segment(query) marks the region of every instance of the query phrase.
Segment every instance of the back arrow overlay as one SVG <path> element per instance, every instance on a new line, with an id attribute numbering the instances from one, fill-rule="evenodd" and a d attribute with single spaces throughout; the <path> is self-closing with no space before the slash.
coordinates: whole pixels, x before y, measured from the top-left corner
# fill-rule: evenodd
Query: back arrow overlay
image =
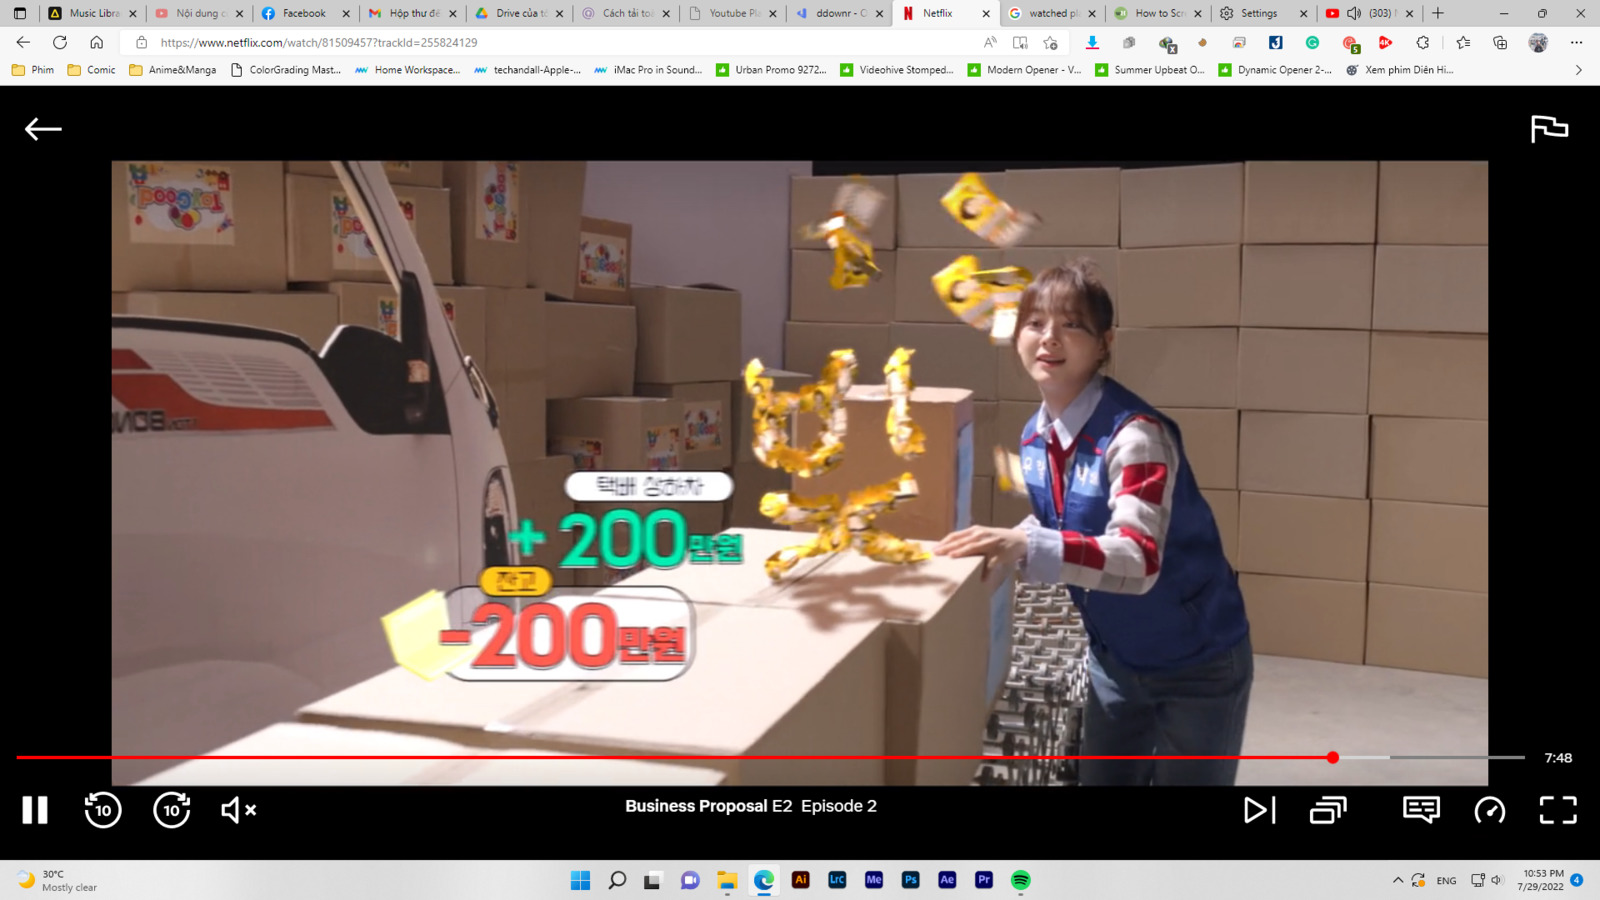
<path id="1" fill-rule="evenodd" d="M 58 132 L 62 131 L 62 127 L 55 127 L 37 126 L 38 119 L 36 116 L 29 125 L 25 127 L 25 131 L 35 142 L 39 139 L 36 132 L 47 131 L 53 131 Z"/>

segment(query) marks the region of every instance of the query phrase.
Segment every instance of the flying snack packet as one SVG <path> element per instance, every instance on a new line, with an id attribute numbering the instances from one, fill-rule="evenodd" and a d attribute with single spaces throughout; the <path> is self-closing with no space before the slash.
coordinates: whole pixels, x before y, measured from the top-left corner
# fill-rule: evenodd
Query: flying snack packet
<path id="1" fill-rule="evenodd" d="M 954 315 L 973 327 L 990 332 L 990 343 L 997 345 L 1009 344 L 1015 331 L 1021 296 L 1033 279 L 1032 272 L 1015 266 L 989 270 L 980 270 L 977 258 L 969 255 L 960 257 L 931 278 L 934 288 L 941 300 Z"/>
<path id="2" fill-rule="evenodd" d="M 812 240 L 823 240 L 834 253 L 835 268 L 830 278 L 830 286 L 835 290 L 864 286 L 884 274 L 875 262 L 873 248 L 866 236 L 887 197 L 861 179 L 854 179 L 841 186 L 835 197 L 834 208 L 828 219 L 802 229 L 802 237 Z"/>
<path id="3" fill-rule="evenodd" d="M 955 219 L 974 233 L 996 246 L 1007 247 L 1018 243 L 1040 219 L 1032 213 L 1018 210 L 997 198 L 976 173 L 967 173 L 942 198 L 940 202 Z"/>
<path id="4" fill-rule="evenodd" d="M 910 357 L 916 351 L 898 347 L 884 367 L 887 387 L 891 402 L 886 423 L 886 429 L 893 451 L 902 459 L 913 459 L 925 453 L 925 432 L 911 419 L 910 398 L 914 387 L 910 372 Z"/>
<path id="5" fill-rule="evenodd" d="M 745 370 L 746 389 L 753 401 L 753 431 L 752 450 L 761 464 L 804 477 L 813 477 L 835 469 L 843 458 L 847 420 L 844 409 L 844 399 L 852 383 L 857 364 L 852 350 L 833 351 L 824 369 L 822 381 L 804 386 L 795 393 L 775 392 L 773 379 L 763 377 L 764 367 L 758 359 L 750 361 Z M 815 413 L 822 418 L 822 430 L 806 451 L 789 444 L 789 418 L 796 413 Z"/>
<path id="6" fill-rule="evenodd" d="M 994 459 L 997 485 L 1001 492 L 1019 496 L 1028 496 L 1021 457 L 997 445 L 994 449 Z"/>

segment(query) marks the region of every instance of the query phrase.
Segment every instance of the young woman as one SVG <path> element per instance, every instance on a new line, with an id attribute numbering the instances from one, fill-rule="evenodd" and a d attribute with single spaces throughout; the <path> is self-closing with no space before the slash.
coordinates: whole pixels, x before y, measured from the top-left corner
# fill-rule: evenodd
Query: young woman
<path id="1" fill-rule="evenodd" d="M 1084 723 L 1083 756 L 1232 756 L 1240 753 L 1254 666 L 1248 624 L 1236 573 L 1226 559 L 1212 513 L 1195 484 L 1175 424 L 1124 386 L 1101 374 L 1114 342 L 1112 301 L 1088 259 L 1041 273 L 1022 295 L 1013 345 L 1040 390 L 1043 405 L 1021 432 L 1022 467 L 1034 514 L 1014 529 L 977 526 L 949 535 L 932 550 L 940 556 L 986 556 L 992 563 L 1020 562 L 1026 583 L 1066 583 L 1088 630 L 1090 690 Z M 1236 760 L 1081 760 L 1078 777 L 1083 785 L 1233 785 Z"/>

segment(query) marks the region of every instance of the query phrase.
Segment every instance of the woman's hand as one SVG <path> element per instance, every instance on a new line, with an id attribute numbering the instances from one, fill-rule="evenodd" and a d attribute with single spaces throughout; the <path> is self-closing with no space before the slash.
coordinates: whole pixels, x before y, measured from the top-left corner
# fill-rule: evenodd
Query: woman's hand
<path id="1" fill-rule="evenodd" d="M 931 551 L 934 555 L 954 557 L 985 556 L 987 570 L 1021 560 L 1026 554 L 1028 543 L 1027 533 L 1023 530 L 978 526 L 974 526 L 949 535 L 933 547 Z"/>

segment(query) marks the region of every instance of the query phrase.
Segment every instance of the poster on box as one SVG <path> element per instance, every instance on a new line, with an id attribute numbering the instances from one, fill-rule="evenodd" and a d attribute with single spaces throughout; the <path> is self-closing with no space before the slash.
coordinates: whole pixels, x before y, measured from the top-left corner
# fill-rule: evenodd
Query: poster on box
<path id="1" fill-rule="evenodd" d="M 333 267 L 337 270 L 382 270 L 382 265 L 358 215 L 347 195 L 342 192 L 333 192 L 331 196 L 333 251 Z M 407 222 L 415 235 L 415 224 L 416 205 L 413 198 L 396 197 Z"/>
<path id="2" fill-rule="evenodd" d="M 547 440 L 548 456 L 569 456 L 573 458 L 575 471 L 597 471 L 603 469 L 603 443 L 600 439 L 584 438 L 558 437 Z"/>
<path id="3" fill-rule="evenodd" d="M 401 340 L 400 310 L 397 298 L 393 297 L 380 297 L 378 301 L 378 314 L 379 330 L 386 335 L 396 340 Z"/>
<path id="4" fill-rule="evenodd" d="M 128 163 L 127 186 L 129 201 L 129 238 L 131 243 L 233 246 L 237 224 L 233 218 L 233 173 L 225 167 L 183 167 L 157 163 Z"/>
<path id="5" fill-rule="evenodd" d="M 722 435 L 722 404 L 717 401 L 688 403 L 684 404 L 684 419 L 683 448 L 685 452 L 712 450 L 721 448 L 723 444 Z"/>
<path id="6" fill-rule="evenodd" d="M 518 241 L 520 198 L 520 174 L 516 162 L 479 162 L 478 183 L 483 196 L 478 208 L 478 238 L 488 241 L 513 242 Z"/>
<path id="7" fill-rule="evenodd" d="M 583 232 L 580 237 L 579 285 L 600 290 L 625 291 L 628 287 L 628 240 L 617 236 Z"/>
<path id="8" fill-rule="evenodd" d="M 646 429 L 646 470 L 651 471 L 677 471 L 680 467 L 680 429 L 672 427 L 653 427 Z"/>
<path id="9" fill-rule="evenodd" d="M 453 301 L 445 300 L 442 301 L 445 315 L 448 321 L 454 324 L 455 320 L 455 305 Z"/>

